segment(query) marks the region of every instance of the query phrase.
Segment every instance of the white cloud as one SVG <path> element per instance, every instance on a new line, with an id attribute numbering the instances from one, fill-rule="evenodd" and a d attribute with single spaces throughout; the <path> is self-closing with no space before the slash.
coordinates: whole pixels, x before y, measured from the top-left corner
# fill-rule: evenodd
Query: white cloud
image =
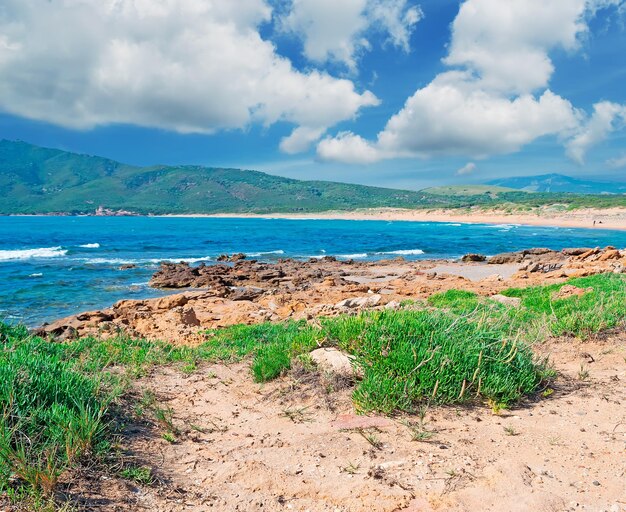
<path id="1" fill-rule="evenodd" d="M 616 169 L 626 167 L 626 154 L 625 154 L 620 157 L 613 158 L 606 161 L 606 165 L 611 168 Z"/>
<path id="2" fill-rule="evenodd" d="M 259 25 L 270 20 L 272 12 L 265 0 L 82 0 L 3 0 L 0 18 L 0 109 L 13 114 L 79 129 L 114 123 L 126 123 L 186 132 L 211 133 L 218 130 L 244 128 L 254 122 L 268 125 L 283 120 L 297 126 L 291 141 L 285 143 L 287 150 L 301 149 L 314 140 L 313 130 L 321 136 L 325 129 L 341 121 L 353 118 L 361 108 L 379 103 L 371 92 L 358 93 L 350 80 L 338 79 L 320 71 L 300 72 L 294 69 L 289 60 L 278 55 L 272 43 L 261 39 Z"/>
<path id="3" fill-rule="evenodd" d="M 410 155 L 424 157 L 439 155 L 461 155 L 479 158 L 514 152 L 540 137 L 553 135 L 564 141 L 574 136 L 582 137 L 580 125 L 584 115 L 567 100 L 547 89 L 554 68 L 548 52 L 557 47 L 572 51 L 579 47 L 579 37 L 588 30 L 586 20 L 594 9 L 620 4 L 615 0 L 465 0 L 453 24 L 449 53 L 443 62 L 454 69 L 438 74 L 432 82 L 414 93 L 399 112 L 391 117 L 375 141 L 360 140 L 360 144 L 367 146 L 369 161 Z M 348 161 L 354 150 L 353 138 L 338 137 L 333 144 L 328 138 L 319 143 L 318 152 L 321 158 Z"/>
<path id="4" fill-rule="evenodd" d="M 476 170 L 476 164 L 472 162 L 470 162 L 465 165 L 457 170 L 455 174 L 455 175 L 459 176 L 471 174 Z"/>
<path id="5" fill-rule="evenodd" d="M 589 148 L 606 139 L 611 132 L 618 128 L 618 125 L 626 123 L 626 104 L 625 106 L 610 102 L 601 102 L 594 105 L 594 111 L 592 115 L 581 127 L 578 132 L 566 145 L 567 150 L 567 154 L 571 159 L 580 164 L 584 164 L 584 158 L 586 153 Z"/>
<path id="6" fill-rule="evenodd" d="M 305 126 L 300 126 L 293 130 L 289 136 L 283 138 L 280 143 L 280 148 L 284 153 L 293 154 L 304 152 L 309 148 L 311 144 L 320 139 L 320 137 L 324 134 L 325 130 L 324 128 L 313 128 Z"/>
<path id="7" fill-rule="evenodd" d="M 407 0 L 292 0 L 289 12 L 281 18 L 282 28 L 302 39 L 305 55 L 309 60 L 319 63 L 330 61 L 337 61 L 346 64 L 350 69 L 355 70 L 359 54 L 370 49 L 371 44 L 368 38 L 368 32 L 374 30 L 385 33 L 389 43 L 405 51 L 409 52 L 409 39 L 414 27 L 424 15 L 418 6 L 407 6 Z"/>
<path id="8" fill-rule="evenodd" d="M 361 137 L 350 132 L 342 132 L 333 138 L 328 137 L 319 142 L 317 150 L 319 157 L 324 160 L 329 160 L 347 163 L 352 163 L 367 164 L 376 162 L 380 160 L 384 157 L 379 149 L 375 147 L 369 142 Z"/>
<path id="9" fill-rule="evenodd" d="M 463 4 L 452 26 L 453 36 L 449 53 L 444 62 L 451 66 L 463 66 L 481 77 L 481 87 L 507 93 L 526 93 L 546 86 L 554 69 L 548 53 L 552 48 L 559 47 L 572 50 L 578 45 L 578 36 L 587 29 L 583 17 L 585 10 L 585 0 L 489 0 L 470 0 Z"/>

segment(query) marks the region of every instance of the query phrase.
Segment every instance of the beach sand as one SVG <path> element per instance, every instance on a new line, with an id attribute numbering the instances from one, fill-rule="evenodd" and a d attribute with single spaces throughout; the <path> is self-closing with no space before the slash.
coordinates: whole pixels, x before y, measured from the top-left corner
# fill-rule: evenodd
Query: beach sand
<path id="1" fill-rule="evenodd" d="M 331 211 L 315 213 L 300 213 L 243 214 L 239 213 L 206 215 L 175 215 L 173 216 L 192 217 L 258 218 L 313 219 L 403 221 L 430 222 L 478 223 L 493 224 L 511 224 L 581 228 L 626 230 L 626 209 L 622 208 L 598 209 L 578 209 L 569 211 L 546 208 L 537 209 L 527 213 L 521 212 L 508 212 L 504 210 L 464 209 L 412 210 L 407 209 L 385 208 L 377 208 L 349 211 Z"/>

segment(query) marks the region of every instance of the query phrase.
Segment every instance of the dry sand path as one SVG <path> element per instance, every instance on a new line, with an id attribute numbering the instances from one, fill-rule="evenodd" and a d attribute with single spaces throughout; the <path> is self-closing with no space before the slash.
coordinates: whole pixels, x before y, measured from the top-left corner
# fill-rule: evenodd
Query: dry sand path
<path id="1" fill-rule="evenodd" d="M 159 437 L 158 431 L 142 427 L 126 442 L 131 452 L 154 468 L 163 482 L 155 487 L 140 487 L 118 479 L 98 480 L 73 489 L 98 511 L 150 510 L 155 512 L 210 511 L 339 511 L 343 512 L 442 511 L 598 511 L 617 512 L 626 510 L 626 332 L 591 342 L 561 339 L 539 347 L 540 352 L 550 352 L 560 374 L 552 396 L 496 416 L 486 407 L 428 409 L 423 419 L 424 428 L 433 435 L 424 441 L 413 441 L 404 420 L 419 423 L 419 417 L 376 420 L 377 427 L 360 431 L 350 427 L 369 424 L 362 418 L 354 418 L 349 388 L 328 392 L 328 383 L 296 373 L 262 386 L 253 382 L 247 364 L 207 366 L 187 378 L 173 369 L 162 369 L 138 382 L 138 389 L 155 391 L 159 403 L 173 411 L 174 424 L 182 431 L 174 445 Z M 374 447 L 365 437 L 372 434 L 381 445 Z"/>

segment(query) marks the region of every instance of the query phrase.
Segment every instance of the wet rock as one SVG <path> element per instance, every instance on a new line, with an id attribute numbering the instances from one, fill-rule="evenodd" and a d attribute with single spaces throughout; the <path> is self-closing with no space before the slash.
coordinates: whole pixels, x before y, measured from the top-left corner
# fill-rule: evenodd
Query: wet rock
<path id="1" fill-rule="evenodd" d="M 119 270 L 125 270 L 137 268 L 135 264 L 124 264 L 119 267 Z"/>
<path id="2" fill-rule="evenodd" d="M 571 256 L 579 256 L 589 251 L 594 250 L 591 248 L 566 248 L 561 251 L 564 255 Z"/>
<path id="3" fill-rule="evenodd" d="M 462 263 L 463 262 L 483 262 L 487 260 L 486 256 L 480 254 L 470 253 L 465 255 L 461 258 Z"/>

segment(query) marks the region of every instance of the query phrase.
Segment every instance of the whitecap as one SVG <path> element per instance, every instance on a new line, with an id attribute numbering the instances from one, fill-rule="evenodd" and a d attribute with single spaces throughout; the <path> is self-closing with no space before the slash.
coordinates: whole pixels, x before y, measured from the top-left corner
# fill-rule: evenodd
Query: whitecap
<path id="1" fill-rule="evenodd" d="M 84 248 L 91 248 L 95 249 L 100 248 L 100 244 L 98 243 L 89 243 L 87 244 L 79 245 L 79 247 Z"/>
<path id="2" fill-rule="evenodd" d="M 369 255 L 366 253 L 357 253 L 355 254 L 340 254 L 336 255 L 337 258 L 354 259 L 358 259 L 365 258 Z"/>
<path id="3" fill-rule="evenodd" d="M 446 223 L 443 225 L 448 226 L 459 227 L 463 225 L 460 223 Z"/>
<path id="4" fill-rule="evenodd" d="M 264 251 L 252 253 L 244 253 L 249 257 L 260 257 L 266 255 L 270 255 L 274 254 L 277 255 L 281 255 L 285 254 L 284 250 L 276 250 L 274 251 Z"/>
<path id="5" fill-rule="evenodd" d="M 34 258 L 53 258 L 65 256 L 68 251 L 58 247 L 49 247 L 47 248 L 24 249 L 16 250 L 0 250 L 0 261 L 22 260 Z"/>
<path id="6" fill-rule="evenodd" d="M 382 255 L 419 255 L 424 254 L 424 251 L 420 249 L 411 249 L 407 250 L 398 250 L 394 251 L 378 252 L 375 254 Z"/>
<path id="7" fill-rule="evenodd" d="M 27 277 L 35 278 L 44 276 L 43 275 L 43 273 L 32 273 L 34 274 L 31 274 Z"/>

